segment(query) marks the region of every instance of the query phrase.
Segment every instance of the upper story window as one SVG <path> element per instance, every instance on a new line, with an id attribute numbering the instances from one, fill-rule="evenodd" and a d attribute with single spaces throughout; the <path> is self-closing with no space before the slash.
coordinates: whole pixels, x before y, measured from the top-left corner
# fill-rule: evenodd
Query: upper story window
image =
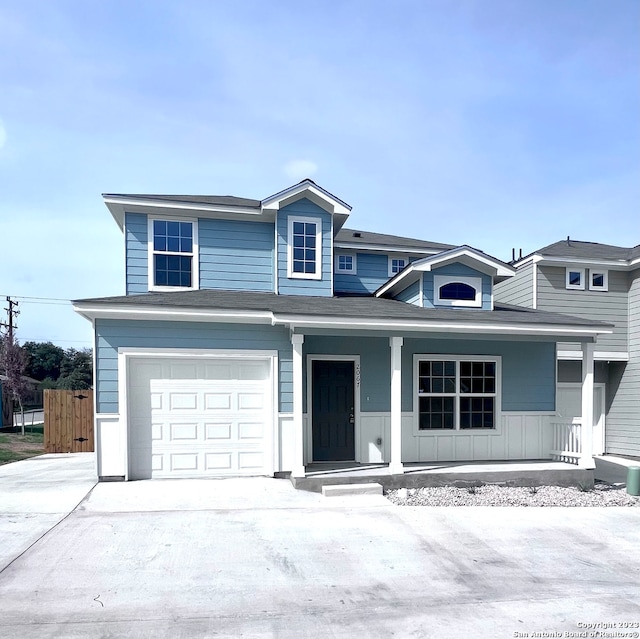
<path id="1" fill-rule="evenodd" d="M 339 273 L 352 274 L 356 274 L 356 254 L 336 254 L 335 259 L 335 272 Z"/>
<path id="2" fill-rule="evenodd" d="M 388 263 L 388 274 L 390 277 L 395 275 L 405 268 L 408 263 L 408 259 L 403 257 L 398 257 L 390 256 Z"/>
<path id="3" fill-rule="evenodd" d="M 415 372 L 417 405 L 417 431 L 488 429 L 495 429 L 498 423 L 499 413 L 499 391 L 501 380 L 501 359 L 497 357 L 422 355 L 415 355 Z"/>
<path id="4" fill-rule="evenodd" d="M 589 271 L 589 289 L 596 291 L 608 291 L 608 271 L 597 271 L 593 269 Z"/>
<path id="5" fill-rule="evenodd" d="M 474 307 L 478 308 L 482 306 L 482 279 L 479 277 L 456 276 L 434 275 L 434 304 L 444 306 Z"/>
<path id="6" fill-rule="evenodd" d="M 575 268 L 566 268 L 566 289 L 585 290 L 585 269 Z"/>
<path id="7" fill-rule="evenodd" d="M 292 278 L 315 279 L 321 279 L 322 266 L 321 225 L 321 220 L 314 218 L 290 217 L 288 224 L 288 277 Z"/>
<path id="8" fill-rule="evenodd" d="M 150 290 L 181 288 L 191 289 L 198 288 L 197 247 L 197 221 L 191 220 L 149 219 L 149 228 Z"/>

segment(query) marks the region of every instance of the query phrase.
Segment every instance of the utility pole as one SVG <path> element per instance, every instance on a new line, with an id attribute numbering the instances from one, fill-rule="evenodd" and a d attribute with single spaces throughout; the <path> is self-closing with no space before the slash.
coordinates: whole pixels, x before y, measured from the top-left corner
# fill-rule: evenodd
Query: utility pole
<path id="1" fill-rule="evenodd" d="M 11 344 L 13 344 L 14 332 L 18 327 L 15 323 L 15 318 L 19 315 L 20 311 L 17 310 L 18 302 L 12 300 L 10 296 L 6 296 L 6 300 L 9 306 L 4 309 L 7 313 L 8 321 L 6 322 L 0 322 L 0 326 L 7 329 L 7 335 Z"/>

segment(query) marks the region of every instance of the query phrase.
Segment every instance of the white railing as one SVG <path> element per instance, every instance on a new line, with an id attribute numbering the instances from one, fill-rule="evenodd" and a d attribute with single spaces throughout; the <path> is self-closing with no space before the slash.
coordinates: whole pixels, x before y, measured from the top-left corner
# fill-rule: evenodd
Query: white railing
<path id="1" fill-rule="evenodd" d="M 582 454 L 581 435 L 581 424 L 568 422 L 552 422 L 553 435 L 552 446 L 550 453 L 553 459 L 557 461 L 562 461 L 577 464 Z"/>

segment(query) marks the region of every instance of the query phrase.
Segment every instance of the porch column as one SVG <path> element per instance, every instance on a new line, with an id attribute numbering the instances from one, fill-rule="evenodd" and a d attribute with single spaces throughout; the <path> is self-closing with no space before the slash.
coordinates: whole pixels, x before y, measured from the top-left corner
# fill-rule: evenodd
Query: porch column
<path id="1" fill-rule="evenodd" d="M 294 440 L 294 464 L 291 472 L 293 477 L 305 477 L 304 454 L 304 434 L 303 411 L 303 349 L 304 335 L 300 334 L 291 334 L 291 341 L 293 348 L 293 418 Z"/>
<path id="2" fill-rule="evenodd" d="M 401 421 L 402 417 L 401 410 L 401 357 L 403 341 L 403 337 L 390 337 L 391 357 L 391 405 L 390 434 L 390 457 L 389 472 L 392 474 L 400 474 L 404 473 L 402 461 L 402 426 Z"/>
<path id="3" fill-rule="evenodd" d="M 586 342 L 582 344 L 582 386 L 581 435 L 581 456 L 579 464 L 581 468 L 590 469 L 595 469 L 595 463 L 593 457 L 593 414 L 594 392 L 594 343 L 588 343 Z"/>

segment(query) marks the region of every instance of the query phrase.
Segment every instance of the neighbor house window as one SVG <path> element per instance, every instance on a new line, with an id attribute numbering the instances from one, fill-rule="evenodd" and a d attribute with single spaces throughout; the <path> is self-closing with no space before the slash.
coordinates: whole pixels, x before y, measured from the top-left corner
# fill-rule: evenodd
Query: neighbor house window
<path id="1" fill-rule="evenodd" d="M 566 288 L 568 289 L 585 290 L 585 269 L 567 268 L 566 271 Z"/>
<path id="2" fill-rule="evenodd" d="M 608 291 L 608 271 L 600 271 L 590 270 L 589 275 L 589 289 L 596 291 Z"/>
<path id="3" fill-rule="evenodd" d="M 197 288 L 197 230 L 197 222 L 193 220 L 188 221 L 163 219 L 152 219 L 149 223 L 151 288 Z"/>
<path id="4" fill-rule="evenodd" d="M 355 254 L 337 254 L 335 258 L 335 270 L 339 273 L 352 274 L 356 274 L 356 258 Z"/>
<path id="5" fill-rule="evenodd" d="M 482 277 L 455 276 L 433 275 L 434 287 L 434 305 L 446 306 L 475 307 L 482 307 Z"/>
<path id="6" fill-rule="evenodd" d="M 417 431 L 449 430 L 454 431 L 480 429 L 496 429 L 499 413 L 500 357 L 429 356 L 415 355 L 415 371 L 417 402 Z"/>
<path id="7" fill-rule="evenodd" d="M 388 275 L 391 276 L 395 275 L 404 269 L 408 262 L 407 258 L 389 256 L 389 265 Z"/>
<path id="8" fill-rule="evenodd" d="M 288 224 L 288 278 L 321 279 L 321 259 L 322 255 L 321 244 L 321 220 L 313 218 L 306 218 L 290 217 Z"/>

